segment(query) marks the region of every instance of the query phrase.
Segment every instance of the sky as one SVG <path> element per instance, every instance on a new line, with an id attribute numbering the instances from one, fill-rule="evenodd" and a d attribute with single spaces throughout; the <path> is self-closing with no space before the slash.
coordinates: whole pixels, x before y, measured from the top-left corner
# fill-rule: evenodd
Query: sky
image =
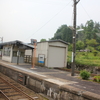
<path id="1" fill-rule="evenodd" d="M 73 0 L 0 0 L 0 37 L 3 37 L 3 41 L 5 42 L 17 40 L 24 41 L 22 42 L 29 43 L 30 41 L 30 39 L 37 39 L 38 43 L 42 38 L 47 40 L 53 37 L 59 27 L 64 24 L 71 26 L 73 25 Z M 77 5 L 77 25 L 80 25 L 81 23 L 85 24 L 87 21 L 92 19 L 93 21 L 100 22 L 100 0 L 80 0 L 80 1 Z"/>

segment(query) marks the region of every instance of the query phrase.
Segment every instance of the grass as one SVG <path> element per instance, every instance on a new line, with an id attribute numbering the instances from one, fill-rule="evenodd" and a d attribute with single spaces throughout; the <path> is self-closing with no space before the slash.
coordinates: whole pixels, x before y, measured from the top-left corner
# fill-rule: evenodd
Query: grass
<path id="1" fill-rule="evenodd" d="M 93 66 L 95 66 L 100 67 L 100 52 L 96 55 L 98 56 L 93 56 L 95 55 L 91 52 L 86 53 L 88 52 L 76 52 L 76 60 L 75 58 L 76 64 L 86 65 Z M 68 51 L 68 57 L 67 58 L 69 59 L 67 59 L 69 63 L 71 60 L 71 51 Z"/>

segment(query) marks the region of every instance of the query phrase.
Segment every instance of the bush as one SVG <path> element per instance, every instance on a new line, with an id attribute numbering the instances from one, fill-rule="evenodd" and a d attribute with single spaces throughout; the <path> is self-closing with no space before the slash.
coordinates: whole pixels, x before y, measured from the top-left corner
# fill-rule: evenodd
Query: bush
<path id="1" fill-rule="evenodd" d="M 99 51 L 94 50 L 93 52 L 94 56 L 97 56 L 98 52 Z"/>
<path id="2" fill-rule="evenodd" d="M 93 79 L 93 81 L 98 82 L 100 82 L 100 76 L 94 76 Z"/>
<path id="3" fill-rule="evenodd" d="M 80 76 L 83 78 L 81 79 L 88 80 L 90 76 L 90 72 L 86 71 L 87 70 L 83 70 L 81 71 L 80 72 Z"/>
<path id="4" fill-rule="evenodd" d="M 85 52 L 82 52 L 82 55 L 85 56 L 86 55 Z"/>

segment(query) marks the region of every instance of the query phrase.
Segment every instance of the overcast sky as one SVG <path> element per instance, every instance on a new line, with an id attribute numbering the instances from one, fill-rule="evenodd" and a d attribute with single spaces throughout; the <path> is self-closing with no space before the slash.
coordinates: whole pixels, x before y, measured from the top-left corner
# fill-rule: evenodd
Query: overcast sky
<path id="1" fill-rule="evenodd" d="M 43 38 L 47 39 L 53 37 L 56 31 L 61 25 L 66 24 L 72 26 L 73 24 L 73 0 L 0 0 L 0 37 L 2 37 L 4 38 L 4 42 L 16 40 L 19 40 L 25 42 L 30 42 L 30 39 L 36 39 L 39 41 Z M 80 0 L 80 1 L 77 6 L 77 25 L 80 25 L 81 23 L 85 24 L 87 20 L 93 19 L 91 20 L 95 21 L 100 22 L 100 0 Z"/>

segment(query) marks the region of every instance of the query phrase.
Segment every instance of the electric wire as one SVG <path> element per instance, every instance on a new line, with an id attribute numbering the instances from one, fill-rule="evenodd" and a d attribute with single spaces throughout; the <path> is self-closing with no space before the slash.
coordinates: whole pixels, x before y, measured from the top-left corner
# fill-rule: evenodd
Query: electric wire
<path id="1" fill-rule="evenodd" d="M 81 2 L 80 3 L 81 5 L 84 10 L 89 18 L 91 19 L 91 18 L 84 7 L 83 6 Z"/>
<path id="2" fill-rule="evenodd" d="M 58 12 L 49 20 L 42 26 L 38 29 L 31 35 L 27 38 L 25 40 L 29 39 L 29 38 L 35 34 L 40 30 L 46 25 L 54 18 L 62 11 L 63 11 L 63 9 L 67 8 L 65 7 L 68 6 L 72 1 L 71 0 L 66 4 L 67 5 L 65 6 Z"/>

